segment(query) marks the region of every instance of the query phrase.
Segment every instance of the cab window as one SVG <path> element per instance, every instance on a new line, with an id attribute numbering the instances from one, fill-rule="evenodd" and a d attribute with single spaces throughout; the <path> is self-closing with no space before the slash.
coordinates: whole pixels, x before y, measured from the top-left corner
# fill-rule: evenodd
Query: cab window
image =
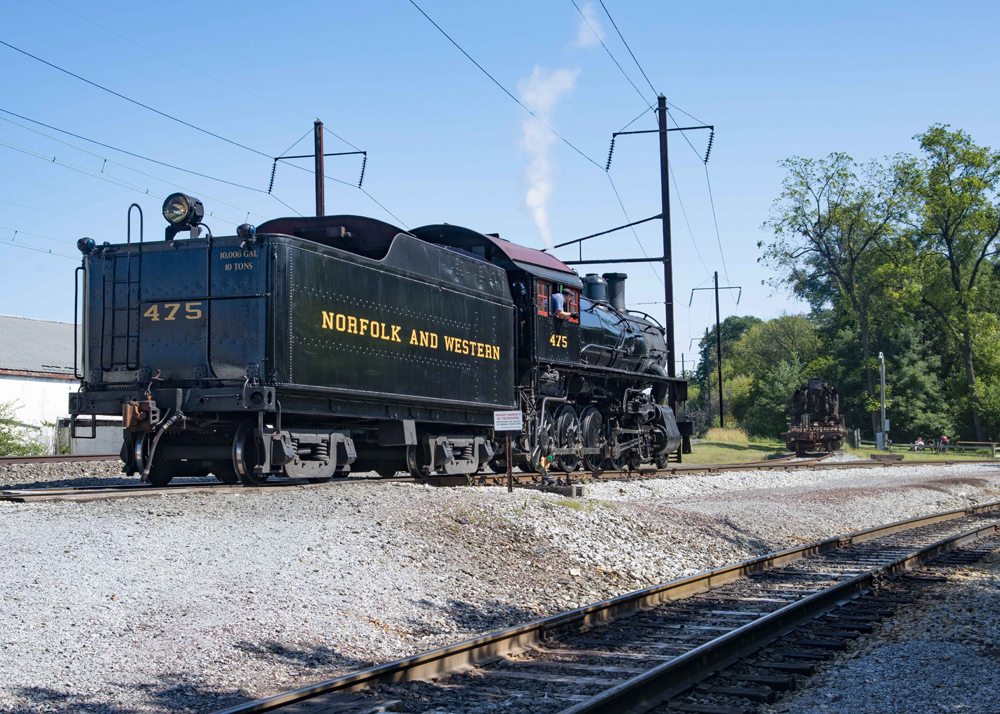
<path id="1" fill-rule="evenodd" d="M 566 299 L 565 311 L 573 314 L 579 314 L 579 292 L 572 289 L 570 294 Z M 569 318 L 569 322 L 579 322 L 579 318 Z"/>
<path id="2" fill-rule="evenodd" d="M 537 288 L 536 299 L 537 315 L 548 316 L 550 312 L 551 285 L 547 281 L 536 280 Z"/>

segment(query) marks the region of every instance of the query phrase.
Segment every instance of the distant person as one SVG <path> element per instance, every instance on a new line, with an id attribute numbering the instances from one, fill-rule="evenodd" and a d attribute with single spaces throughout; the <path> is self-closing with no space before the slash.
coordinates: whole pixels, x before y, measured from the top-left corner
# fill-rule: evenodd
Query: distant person
<path id="1" fill-rule="evenodd" d="M 950 442 L 949 438 L 945 435 L 941 435 L 940 439 L 940 443 L 942 450 L 946 452 Z"/>
<path id="2" fill-rule="evenodd" d="M 925 449 L 925 443 L 922 437 L 918 437 L 914 444 L 914 451 L 919 451 Z"/>

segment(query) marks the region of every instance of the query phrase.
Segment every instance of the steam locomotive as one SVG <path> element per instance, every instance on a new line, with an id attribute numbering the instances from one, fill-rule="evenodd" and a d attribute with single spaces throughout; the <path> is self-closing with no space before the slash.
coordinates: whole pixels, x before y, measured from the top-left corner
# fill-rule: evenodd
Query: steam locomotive
<path id="1" fill-rule="evenodd" d="M 682 442 L 672 406 L 686 399 L 686 381 L 667 377 L 664 329 L 650 316 L 625 309 L 623 273 L 580 276 L 553 256 L 459 226 L 440 223 L 407 231 L 375 219 L 350 215 L 272 219 L 256 227 L 244 223 L 234 236 L 214 237 L 202 222 L 204 208 L 198 199 L 175 193 L 162 206 L 168 225 L 163 241 L 130 240 L 114 245 L 81 238 L 82 265 L 76 271 L 82 318 L 81 388 L 69 400 L 75 436 L 85 436 L 98 416 L 122 415 L 124 471 L 160 486 L 179 476 L 214 475 L 225 483 L 261 484 L 272 476 L 323 480 L 351 472 L 408 473 L 421 478 L 507 468 L 499 434 L 493 430 L 495 411 L 520 411 L 524 429 L 515 436 L 511 460 L 526 471 L 617 468 L 665 463 Z M 568 287 L 565 312 L 554 313 L 551 295 Z"/>
<path id="2" fill-rule="evenodd" d="M 840 449 L 847 434 L 844 416 L 839 414 L 839 395 L 836 389 L 817 377 L 813 377 L 795 391 L 789 413 L 789 430 L 781 435 L 786 440 L 786 447 L 801 457 L 810 451 L 822 450 L 831 453 Z"/>

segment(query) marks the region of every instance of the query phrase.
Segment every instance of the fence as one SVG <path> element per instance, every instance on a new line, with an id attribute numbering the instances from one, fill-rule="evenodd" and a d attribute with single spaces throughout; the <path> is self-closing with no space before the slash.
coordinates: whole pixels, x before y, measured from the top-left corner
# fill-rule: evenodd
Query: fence
<path id="1" fill-rule="evenodd" d="M 887 442 L 887 451 L 891 453 L 895 447 L 897 451 L 924 451 L 939 454 L 944 454 L 952 452 L 975 452 L 988 451 L 992 459 L 997 457 L 997 442 L 971 442 L 963 441 L 942 443 L 939 438 L 920 447 L 914 443 L 906 443 L 894 444 L 891 440 Z M 856 439 L 857 448 L 863 448 L 868 447 L 877 448 L 877 442 Z"/>

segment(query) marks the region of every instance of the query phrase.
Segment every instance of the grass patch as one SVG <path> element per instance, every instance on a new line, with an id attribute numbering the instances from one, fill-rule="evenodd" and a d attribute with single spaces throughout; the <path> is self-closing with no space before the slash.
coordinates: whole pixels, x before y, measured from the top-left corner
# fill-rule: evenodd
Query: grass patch
<path id="1" fill-rule="evenodd" d="M 693 445 L 693 453 L 684 457 L 684 465 L 743 463 L 747 462 L 763 460 L 774 455 L 784 454 L 788 453 L 783 442 L 775 440 L 758 440 L 741 443 L 735 443 L 728 441 L 715 441 L 708 438 Z M 708 432 L 709 436 L 720 430 L 714 429 Z M 728 429 L 724 431 L 737 431 Z"/>
<path id="2" fill-rule="evenodd" d="M 744 430 L 737 428 L 710 428 L 704 438 L 704 441 L 716 443 L 748 444 L 750 440 L 748 435 Z"/>
<path id="3" fill-rule="evenodd" d="M 555 505 L 560 505 L 577 511 L 584 510 L 587 508 L 584 504 L 578 501 L 570 499 L 560 499 L 551 501 Z"/>

